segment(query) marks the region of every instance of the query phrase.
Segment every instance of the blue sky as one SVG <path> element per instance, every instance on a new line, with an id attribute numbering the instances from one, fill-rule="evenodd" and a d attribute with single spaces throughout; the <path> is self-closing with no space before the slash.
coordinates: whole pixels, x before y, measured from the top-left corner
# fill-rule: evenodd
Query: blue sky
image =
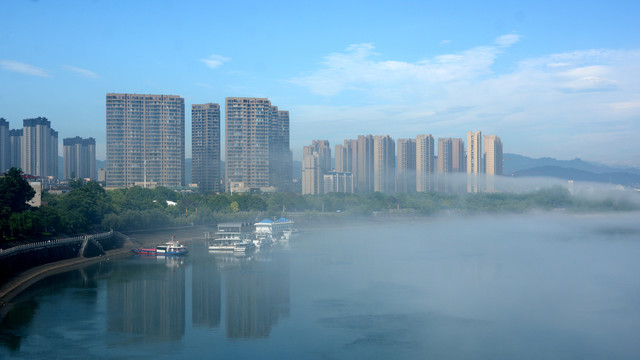
<path id="1" fill-rule="evenodd" d="M 105 159 L 105 93 L 115 92 L 181 95 L 185 100 L 187 151 L 190 155 L 190 104 L 210 102 L 223 103 L 228 96 L 268 97 L 275 106 L 291 112 L 291 144 L 295 159 L 301 158 L 302 147 L 315 139 L 328 139 L 333 145 L 361 134 L 388 134 L 396 139 L 430 133 L 436 137 L 465 137 L 468 129 L 501 136 L 505 151 L 534 157 L 579 158 L 615 165 L 640 166 L 640 27 L 637 23 L 640 1 L 532 1 L 526 4 L 504 1 L 313 1 L 272 2 L 144 1 L 4 1 L 0 11 L 0 116 L 10 121 L 12 129 L 21 127 L 23 118 L 46 116 L 62 138 L 78 136 L 97 138 L 97 158 Z"/>

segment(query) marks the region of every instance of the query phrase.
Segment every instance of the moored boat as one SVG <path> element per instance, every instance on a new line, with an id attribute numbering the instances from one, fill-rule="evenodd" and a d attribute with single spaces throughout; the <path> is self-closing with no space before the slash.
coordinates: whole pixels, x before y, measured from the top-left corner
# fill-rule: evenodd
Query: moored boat
<path id="1" fill-rule="evenodd" d="M 209 241 L 207 245 L 210 251 L 235 251 L 236 245 L 249 241 L 253 233 L 253 227 L 251 223 L 245 222 L 236 222 L 232 223 L 224 223 L 218 224 L 214 239 Z"/>
<path id="2" fill-rule="evenodd" d="M 255 235 L 256 245 L 259 247 L 270 246 L 287 243 L 290 239 L 295 231 L 293 226 L 294 222 L 284 217 L 274 221 L 267 218 L 254 224 L 255 228 Z"/>
<path id="3" fill-rule="evenodd" d="M 158 245 L 153 247 L 147 248 L 135 248 L 131 250 L 135 253 L 139 255 L 158 256 L 158 255 L 165 256 L 180 256 L 187 255 L 188 251 L 186 247 L 178 241 L 172 240 L 162 245 Z"/>

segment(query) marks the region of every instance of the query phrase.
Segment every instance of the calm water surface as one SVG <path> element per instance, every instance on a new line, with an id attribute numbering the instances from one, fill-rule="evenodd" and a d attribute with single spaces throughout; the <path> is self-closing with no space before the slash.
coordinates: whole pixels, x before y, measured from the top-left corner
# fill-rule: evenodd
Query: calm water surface
<path id="1" fill-rule="evenodd" d="M 280 359 L 284 358 L 333 359 L 640 359 L 640 214 L 592 215 L 551 214 L 523 216 L 435 218 L 425 220 L 349 223 L 303 232 L 288 248 L 243 258 L 210 254 L 202 243 L 189 244 L 190 255 L 183 259 L 130 258 L 88 267 L 45 279 L 14 299 L 15 307 L 4 319 L 0 327 L 0 358 L 17 359 L 52 358 L 163 358 Z"/>

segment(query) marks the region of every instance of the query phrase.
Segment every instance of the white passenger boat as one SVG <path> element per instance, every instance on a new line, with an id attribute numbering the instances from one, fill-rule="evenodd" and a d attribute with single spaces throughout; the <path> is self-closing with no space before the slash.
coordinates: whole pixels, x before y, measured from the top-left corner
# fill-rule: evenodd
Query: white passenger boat
<path id="1" fill-rule="evenodd" d="M 245 242 L 250 242 L 253 232 L 253 227 L 251 223 L 247 222 L 230 222 L 226 223 L 222 223 L 218 224 L 214 239 L 208 241 L 208 249 L 211 251 L 235 251 L 236 246 Z"/>

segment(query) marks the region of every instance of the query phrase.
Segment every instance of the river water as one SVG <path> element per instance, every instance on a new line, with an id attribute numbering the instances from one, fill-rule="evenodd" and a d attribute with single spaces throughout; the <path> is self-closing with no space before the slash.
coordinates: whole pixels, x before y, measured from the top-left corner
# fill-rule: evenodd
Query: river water
<path id="1" fill-rule="evenodd" d="M 209 253 L 202 242 L 189 243 L 190 256 L 182 259 L 133 257 L 96 265 L 47 278 L 19 295 L 0 327 L 0 358 L 15 359 L 159 358 L 284 359 L 638 359 L 640 353 L 640 213 L 604 215 L 576 215 L 557 213 L 492 217 L 455 217 L 357 222 L 341 221 L 340 225 L 328 224 L 304 231 L 288 247 L 243 258 Z"/>

